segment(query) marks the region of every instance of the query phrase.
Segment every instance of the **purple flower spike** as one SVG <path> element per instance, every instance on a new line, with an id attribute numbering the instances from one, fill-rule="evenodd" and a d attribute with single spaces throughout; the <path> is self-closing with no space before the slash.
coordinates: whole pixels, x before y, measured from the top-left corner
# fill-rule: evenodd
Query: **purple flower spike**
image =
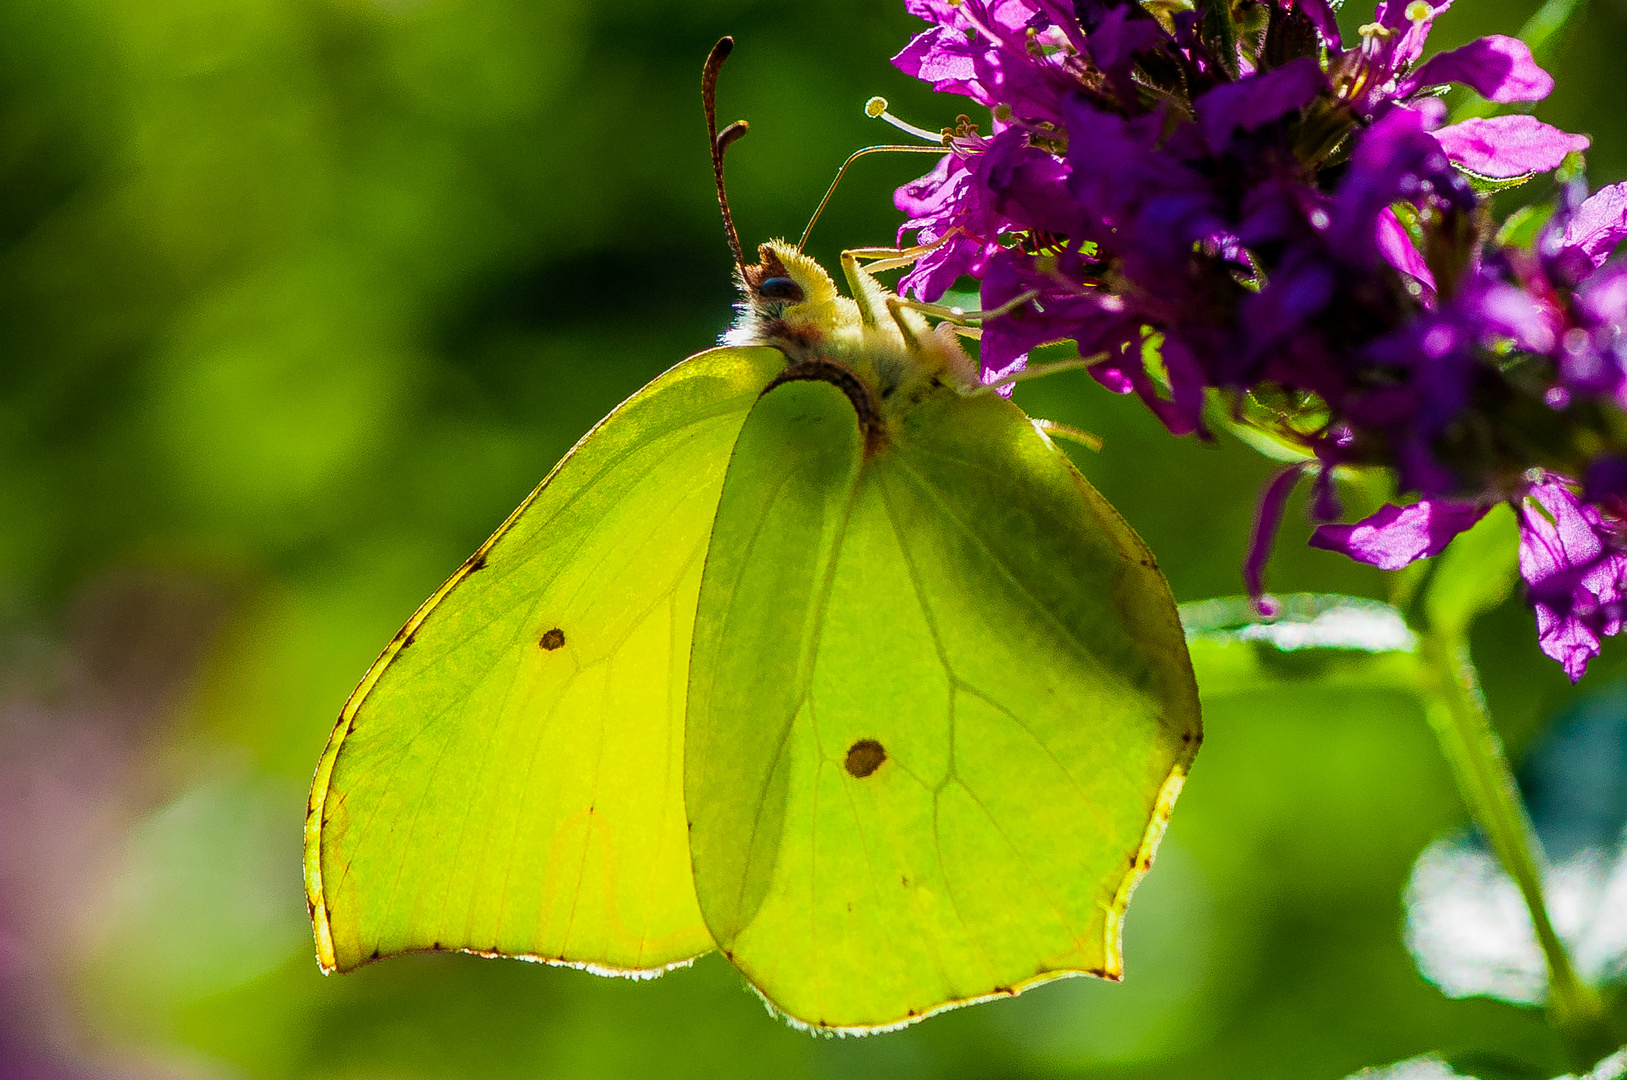
<path id="1" fill-rule="evenodd" d="M 1260 0 L 1266 33 L 1242 35 L 1237 5 L 1157 6 L 1142 0 L 904 0 L 929 25 L 895 60 L 904 71 L 991 109 L 986 134 L 964 117 L 949 131 L 938 167 L 895 195 L 907 218 L 898 238 L 930 246 L 898 288 L 932 300 L 964 274 L 979 280 L 984 310 L 1006 309 L 983 322 L 980 355 L 986 385 L 1021 370 L 1031 348 L 1069 342 L 1103 387 L 1138 398 L 1172 434 L 1205 437 L 1205 403 L 1234 402 L 1237 421 L 1264 424 L 1316 458 L 1277 474 L 1263 489 L 1242 576 L 1264 614 L 1263 576 L 1292 488 L 1314 472 L 1313 521 L 1336 522 L 1342 516 L 1331 472 L 1340 465 L 1389 469 L 1409 506 L 1389 505 L 1359 522 L 1321 526 L 1310 543 L 1388 571 L 1436 554 L 1513 492 L 1522 523 L 1522 564 L 1543 647 L 1574 679 L 1622 623 L 1627 566 L 1627 260 L 1611 256 L 1627 239 L 1627 183 L 1588 197 L 1585 179 L 1560 181 L 1550 215 L 1495 222 L 1486 180 L 1519 180 L 1557 167 L 1590 142 L 1522 114 L 1448 123 L 1437 87 L 1461 83 L 1494 103 L 1541 101 L 1555 84 L 1520 40 L 1494 35 L 1423 60 L 1432 25 L 1453 0 L 1383 0 L 1346 48 L 1333 15 L 1338 0 Z M 1587 479 L 1581 500 L 1560 475 Z"/>
<path id="2" fill-rule="evenodd" d="M 1425 500 L 1406 507 L 1389 504 L 1358 523 L 1321 525 L 1310 539 L 1310 546 L 1344 554 L 1353 559 L 1387 570 L 1399 569 L 1418 559 L 1438 555 L 1455 536 L 1476 524 L 1488 510 L 1487 506 L 1449 500 Z"/>
<path id="3" fill-rule="evenodd" d="M 1547 97 L 1555 85 L 1552 77 L 1535 63 L 1528 46 L 1518 39 L 1501 35 L 1491 35 L 1430 59 L 1398 87 L 1399 95 L 1405 97 L 1423 88 L 1453 82 L 1464 83 L 1492 102 L 1538 101 Z"/>
<path id="4" fill-rule="evenodd" d="M 1586 136 L 1569 134 L 1526 115 L 1517 114 L 1487 118 L 1475 118 L 1442 128 L 1433 133 L 1451 160 L 1471 172 L 1496 179 L 1512 179 L 1557 168 L 1569 152 L 1586 150 L 1591 142 Z"/>
<path id="5" fill-rule="evenodd" d="M 1583 203 L 1567 223 L 1562 238 L 1563 247 L 1581 252 L 1591 261 L 1594 269 L 1602 265 L 1623 238 L 1627 238 L 1627 181 L 1601 189 Z"/>
<path id="6" fill-rule="evenodd" d="M 1622 627 L 1623 579 L 1627 574 L 1627 554 L 1623 554 L 1620 530 L 1591 505 L 1581 502 L 1564 482 L 1553 476 L 1531 486 L 1519 507 L 1521 534 L 1519 564 L 1535 612 L 1540 646 L 1545 654 L 1560 663 L 1573 683 L 1582 676 L 1590 659 L 1599 654 L 1601 637 L 1617 635 Z"/>

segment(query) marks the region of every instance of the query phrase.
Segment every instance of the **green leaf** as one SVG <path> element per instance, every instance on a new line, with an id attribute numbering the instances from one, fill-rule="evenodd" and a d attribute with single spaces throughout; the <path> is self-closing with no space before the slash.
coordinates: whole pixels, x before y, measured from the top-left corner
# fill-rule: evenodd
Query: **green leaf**
<path id="1" fill-rule="evenodd" d="M 1131 889 L 1147 867 L 1200 736 L 1196 695 L 1169 592 L 1142 543 L 1015 406 L 998 398 L 941 391 L 906 413 L 883 447 L 866 449 L 852 403 L 833 384 L 792 382 L 769 391 L 745 423 L 724 488 L 701 591 L 692 664 L 686 782 L 697 899 L 720 948 L 772 1005 L 800 1022 L 825 1029 L 869 1031 L 1073 972 L 1119 977 L 1121 923 Z"/>
<path id="2" fill-rule="evenodd" d="M 1199 685 L 1205 696 L 1251 693 L 1265 687 L 1316 681 L 1318 689 L 1397 688 L 1416 689 L 1418 640 L 1396 608 L 1378 601 L 1329 594 L 1295 594 L 1276 598 L 1280 609 L 1273 618 L 1263 619 L 1246 596 L 1183 604 L 1180 611 Z"/>

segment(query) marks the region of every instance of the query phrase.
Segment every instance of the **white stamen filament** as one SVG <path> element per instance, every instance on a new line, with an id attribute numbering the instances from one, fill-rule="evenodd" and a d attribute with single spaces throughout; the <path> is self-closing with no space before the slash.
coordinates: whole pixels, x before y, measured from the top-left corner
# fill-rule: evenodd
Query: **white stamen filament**
<path id="1" fill-rule="evenodd" d="M 865 105 L 865 111 L 868 116 L 881 119 L 891 124 L 900 130 L 935 145 L 943 145 L 945 141 L 943 134 L 931 132 L 902 120 L 887 111 L 887 103 L 884 98 L 877 96 L 869 99 Z"/>

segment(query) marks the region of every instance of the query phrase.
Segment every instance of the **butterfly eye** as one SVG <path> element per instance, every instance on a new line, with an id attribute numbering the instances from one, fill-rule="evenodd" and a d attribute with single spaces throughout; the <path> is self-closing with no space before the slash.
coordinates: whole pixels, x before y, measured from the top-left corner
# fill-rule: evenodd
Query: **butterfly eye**
<path id="1" fill-rule="evenodd" d="M 804 299 L 804 293 L 799 285 L 789 277 L 771 277 L 762 281 L 757 290 L 758 296 L 763 299 L 799 302 Z"/>

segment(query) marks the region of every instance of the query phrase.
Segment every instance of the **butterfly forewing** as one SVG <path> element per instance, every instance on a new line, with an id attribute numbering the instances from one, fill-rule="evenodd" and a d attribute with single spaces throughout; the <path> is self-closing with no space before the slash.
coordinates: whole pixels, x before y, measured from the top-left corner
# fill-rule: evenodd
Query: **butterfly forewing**
<path id="1" fill-rule="evenodd" d="M 1067 973 L 1120 974 L 1119 922 L 1200 738 L 1196 692 L 1169 591 L 1141 542 L 1019 410 L 998 398 L 942 392 L 913 409 L 867 457 L 853 406 L 830 384 L 802 383 L 773 388 L 751 414 L 725 484 L 699 602 L 692 670 L 686 783 L 697 898 L 718 944 L 767 999 L 794 1019 L 825 1028 L 872 1029 Z"/>
<path id="2" fill-rule="evenodd" d="M 319 768 L 307 828 L 307 882 L 324 966 L 348 969 L 377 956 L 424 949 L 461 949 L 581 964 L 612 971 L 655 972 L 713 947 L 694 900 L 682 800 L 683 721 L 691 629 L 707 543 L 728 457 L 747 411 L 784 359 L 771 349 L 720 349 L 688 360 L 653 382 L 590 433 L 487 544 L 410 621 L 348 702 Z"/>

